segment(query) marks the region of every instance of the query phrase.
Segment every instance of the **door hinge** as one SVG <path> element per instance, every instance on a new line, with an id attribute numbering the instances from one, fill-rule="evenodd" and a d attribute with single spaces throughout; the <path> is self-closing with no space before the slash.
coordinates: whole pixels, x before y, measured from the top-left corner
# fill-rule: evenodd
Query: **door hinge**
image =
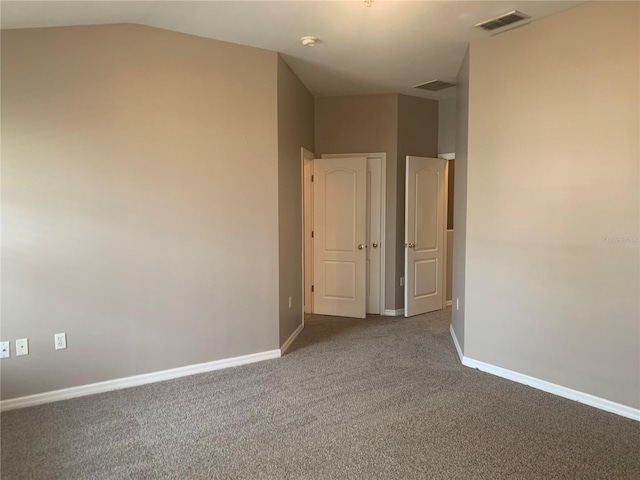
<path id="1" fill-rule="evenodd" d="M 314 238 L 314 231 L 312 231 L 311 234 L 311 238 Z"/>
<path id="2" fill-rule="evenodd" d="M 311 288 L 311 292 L 314 292 L 314 285 L 312 285 Z"/>

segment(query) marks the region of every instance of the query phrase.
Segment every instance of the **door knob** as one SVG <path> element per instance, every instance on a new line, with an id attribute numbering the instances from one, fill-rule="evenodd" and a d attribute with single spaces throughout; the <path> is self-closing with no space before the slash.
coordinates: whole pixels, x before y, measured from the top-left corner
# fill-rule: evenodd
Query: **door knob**
<path id="1" fill-rule="evenodd" d="M 373 248 L 377 248 L 378 247 L 378 243 L 373 242 L 375 243 L 372 244 Z"/>
<path id="2" fill-rule="evenodd" d="M 409 243 L 408 246 L 409 248 L 413 248 L 415 247 L 415 243 Z"/>
<path id="3" fill-rule="evenodd" d="M 364 249 L 364 245 L 363 244 L 359 244 L 358 247 L 359 250 L 363 250 Z"/>

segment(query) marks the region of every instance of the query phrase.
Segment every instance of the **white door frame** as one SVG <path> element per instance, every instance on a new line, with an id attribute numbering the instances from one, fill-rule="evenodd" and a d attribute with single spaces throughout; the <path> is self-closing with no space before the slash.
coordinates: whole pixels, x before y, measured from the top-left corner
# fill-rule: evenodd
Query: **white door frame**
<path id="1" fill-rule="evenodd" d="M 449 184 L 450 166 L 450 161 L 455 159 L 455 152 L 451 153 L 439 154 L 437 158 L 446 159 L 445 172 L 445 191 L 444 193 L 445 197 L 444 201 L 445 217 L 444 226 L 445 230 L 444 253 L 445 262 L 447 262 L 448 256 L 448 233 L 449 229 L 447 224 L 449 207 L 448 203 L 449 195 L 448 188 Z M 448 280 L 448 268 L 444 268 L 444 279 L 443 277 L 445 292 L 443 303 L 443 308 L 445 308 L 452 305 L 452 300 L 446 300 L 446 291 Z"/>
<path id="2" fill-rule="evenodd" d="M 444 210 L 443 225 L 444 232 L 443 241 L 443 258 L 444 264 L 442 286 L 443 290 L 442 309 L 447 308 L 447 301 L 446 296 L 448 272 L 447 274 L 448 244 L 447 228 L 448 218 L 448 190 L 449 160 L 445 159 L 444 188 L 444 197 L 443 206 Z"/>
<path id="3" fill-rule="evenodd" d="M 306 275 L 307 271 L 306 266 L 307 256 L 310 262 L 311 274 L 311 280 L 313 277 L 313 241 L 306 242 L 305 237 L 306 232 L 305 227 L 306 214 L 304 201 L 305 197 L 305 190 L 309 190 L 311 202 L 313 198 L 313 183 L 305 180 L 305 161 L 311 161 L 311 174 L 313 174 L 313 164 L 312 160 L 315 159 L 315 154 L 302 146 L 301 151 L 301 181 L 302 189 L 301 201 L 302 223 L 302 296 L 303 300 L 302 319 L 303 326 L 305 322 L 305 299 L 309 300 L 310 304 L 308 307 L 309 312 L 313 313 L 313 296 L 311 292 L 311 282 L 306 282 Z M 305 256 L 305 252 L 307 245 L 309 248 L 309 254 Z M 313 205 L 311 204 L 311 210 L 310 214 L 312 219 L 312 212 Z"/>
<path id="4" fill-rule="evenodd" d="M 384 239 L 381 243 L 380 248 L 381 261 L 380 272 L 380 315 L 385 315 L 386 307 L 385 290 L 386 238 L 386 151 L 379 153 L 359 153 L 337 154 L 322 154 L 321 158 L 341 158 L 358 157 L 377 158 L 381 159 L 381 206 L 380 219 L 381 233 Z"/>

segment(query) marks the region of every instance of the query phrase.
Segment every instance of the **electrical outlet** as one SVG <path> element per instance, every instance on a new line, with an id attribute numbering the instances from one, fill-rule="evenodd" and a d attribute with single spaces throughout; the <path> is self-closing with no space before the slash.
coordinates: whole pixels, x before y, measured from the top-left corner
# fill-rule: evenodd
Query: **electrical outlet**
<path id="1" fill-rule="evenodd" d="M 401 287 L 404 286 L 404 277 L 400 277 L 400 285 Z"/>
<path id="2" fill-rule="evenodd" d="M 28 342 L 28 338 L 23 338 L 25 339 L 20 339 L 16 340 L 16 356 L 19 356 L 28 355 L 29 351 Z"/>
<path id="3" fill-rule="evenodd" d="M 67 348 L 66 341 L 66 333 L 60 333 L 54 335 L 55 348 L 56 350 L 65 349 Z"/>
<path id="4" fill-rule="evenodd" d="M 292 308 L 292 297 L 290 296 L 288 300 L 288 307 L 291 308 Z"/>
<path id="5" fill-rule="evenodd" d="M 8 341 L 2 341 L 4 342 L 0 342 L 0 358 L 9 358 L 10 356 L 10 342 Z"/>

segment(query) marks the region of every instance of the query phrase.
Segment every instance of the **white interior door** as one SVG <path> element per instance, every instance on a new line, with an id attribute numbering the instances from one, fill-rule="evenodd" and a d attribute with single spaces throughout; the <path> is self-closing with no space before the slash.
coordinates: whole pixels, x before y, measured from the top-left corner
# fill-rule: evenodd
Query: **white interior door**
<path id="1" fill-rule="evenodd" d="M 366 285 L 366 313 L 375 314 L 381 314 L 381 274 L 382 252 L 381 243 L 383 234 L 381 224 L 381 218 L 382 200 L 381 196 L 382 188 L 382 159 L 378 157 L 367 157 L 367 239 L 366 258 L 367 262 Z"/>
<path id="2" fill-rule="evenodd" d="M 313 309 L 314 313 L 329 315 L 366 318 L 366 228 L 367 174 L 366 157 L 355 157 L 335 159 L 314 159 L 314 265 L 313 269 L 314 279 Z"/>
<path id="3" fill-rule="evenodd" d="M 345 158 L 366 156 L 367 160 L 367 238 L 366 309 L 366 314 L 382 314 L 385 309 L 384 299 L 385 271 L 385 248 L 384 242 L 385 231 L 386 157 L 386 153 L 354 153 L 350 154 L 323 154 L 321 158 Z"/>
<path id="4" fill-rule="evenodd" d="M 443 308 L 444 289 L 445 175 L 445 160 L 441 159 L 408 156 L 406 163 L 405 219 L 405 313 L 406 317 L 441 309 Z"/>

